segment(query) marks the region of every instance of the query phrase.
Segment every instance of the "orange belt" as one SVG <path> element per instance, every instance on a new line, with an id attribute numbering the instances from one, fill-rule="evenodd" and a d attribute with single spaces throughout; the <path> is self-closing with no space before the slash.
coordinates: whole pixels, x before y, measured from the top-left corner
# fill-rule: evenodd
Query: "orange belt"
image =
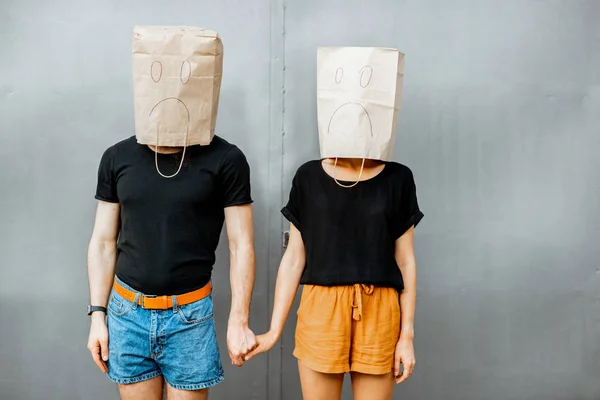
<path id="1" fill-rule="evenodd" d="M 169 296 L 165 295 L 161 296 L 147 296 L 140 293 L 139 297 L 137 292 L 132 291 L 122 286 L 115 280 L 113 287 L 116 293 L 133 303 L 138 296 L 138 303 L 142 308 L 149 309 L 154 309 L 165 310 L 173 307 L 173 296 Z M 191 292 L 175 296 L 178 306 L 189 304 L 205 298 L 210 295 L 212 288 L 210 283 L 201 288 Z"/>

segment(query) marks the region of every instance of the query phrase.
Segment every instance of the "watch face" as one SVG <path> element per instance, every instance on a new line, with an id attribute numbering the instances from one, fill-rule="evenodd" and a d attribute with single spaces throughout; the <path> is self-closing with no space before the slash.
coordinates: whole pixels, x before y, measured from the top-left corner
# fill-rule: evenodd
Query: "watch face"
<path id="1" fill-rule="evenodd" d="M 88 316 L 91 312 L 91 307 L 89 304 L 87 307 L 87 310 Z"/>

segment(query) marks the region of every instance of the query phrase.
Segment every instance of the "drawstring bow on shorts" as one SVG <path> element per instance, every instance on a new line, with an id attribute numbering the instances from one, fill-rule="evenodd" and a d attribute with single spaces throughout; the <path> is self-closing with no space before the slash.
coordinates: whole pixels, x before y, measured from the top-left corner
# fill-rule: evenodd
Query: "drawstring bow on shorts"
<path id="1" fill-rule="evenodd" d="M 363 313 L 362 306 L 363 305 L 362 300 L 362 295 L 363 291 L 366 295 L 371 295 L 374 291 L 374 285 L 359 284 L 355 284 L 353 287 L 354 294 L 353 292 L 352 307 L 353 309 L 352 314 L 352 318 L 357 321 L 360 321 Z"/>

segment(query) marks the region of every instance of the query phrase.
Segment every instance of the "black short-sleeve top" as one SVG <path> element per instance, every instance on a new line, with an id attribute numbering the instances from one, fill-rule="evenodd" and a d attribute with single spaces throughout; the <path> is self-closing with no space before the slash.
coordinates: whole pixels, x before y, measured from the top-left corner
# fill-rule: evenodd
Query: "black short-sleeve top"
<path id="1" fill-rule="evenodd" d="M 139 144 L 133 136 L 112 146 L 106 150 L 99 165 L 96 198 L 102 201 L 120 204 L 120 225 L 115 272 L 118 277 L 134 289 L 150 295 L 177 295 L 198 289 L 210 281 L 215 258 L 215 253 L 224 223 L 224 208 L 251 203 L 250 169 L 245 156 L 238 147 L 217 136 L 206 146 L 191 146 L 186 149 L 183 165 L 179 173 L 171 179 L 165 179 L 158 174 L 155 163 L 155 153 L 148 146 Z M 174 174 L 180 165 L 183 154 L 158 154 L 159 169 L 165 174 Z"/>
<path id="2" fill-rule="evenodd" d="M 329 286 L 351 285 L 359 283 L 394 288 L 400 291 L 404 288 L 401 272 L 395 259 L 395 242 L 410 228 L 417 225 L 423 217 L 418 205 L 415 183 L 411 169 L 399 163 L 387 162 L 383 170 L 373 178 L 359 182 L 355 187 L 347 188 L 339 186 L 332 177 L 325 172 L 319 159 L 300 166 L 294 177 L 288 203 L 282 210 L 283 215 L 300 231 L 306 251 L 306 266 L 301 279 L 302 284 Z"/>

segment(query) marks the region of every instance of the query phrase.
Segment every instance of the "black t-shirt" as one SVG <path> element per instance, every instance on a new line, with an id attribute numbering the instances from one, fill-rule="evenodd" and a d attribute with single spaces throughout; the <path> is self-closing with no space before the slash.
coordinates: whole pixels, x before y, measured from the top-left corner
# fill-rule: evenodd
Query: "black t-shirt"
<path id="1" fill-rule="evenodd" d="M 395 241 L 412 226 L 416 226 L 424 216 L 418 205 L 414 180 L 411 170 L 406 166 L 388 161 L 383 170 L 373 178 L 361 182 L 351 188 L 340 187 L 324 170 L 319 159 L 307 163 L 299 168 L 294 178 L 288 204 L 282 210 L 283 215 L 298 228 L 301 233 L 306 252 L 306 266 L 301 279 L 302 284 L 329 286 L 365 284 L 403 289 L 402 276 L 395 258 Z"/>
<path id="2" fill-rule="evenodd" d="M 121 209 L 116 268 L 116 275 L 133 288 L 147 294 L 156 295 L 172 295 L 184 293 L 202 287 L 209 282 L 215 259 L 215 252 L 223 225 L 225 207 L 251 203 L 250 176 L 249 166 L 244 155 L 238 148 L 216 135 L 209 146 L 191 146 L 187 148 L 182 169 L 175 177 L 167 179 L 159 175 L 155 167 L 155 152 L 145 145 L 138 144 L 134 136 L 107 149 L 102 158 L 99 169 L 96 199 L 120 204 Z M 158 160 L 162 174 L 170 175 L 177 171 L 182 153 L 168 155 L 159 153 Z"/>

